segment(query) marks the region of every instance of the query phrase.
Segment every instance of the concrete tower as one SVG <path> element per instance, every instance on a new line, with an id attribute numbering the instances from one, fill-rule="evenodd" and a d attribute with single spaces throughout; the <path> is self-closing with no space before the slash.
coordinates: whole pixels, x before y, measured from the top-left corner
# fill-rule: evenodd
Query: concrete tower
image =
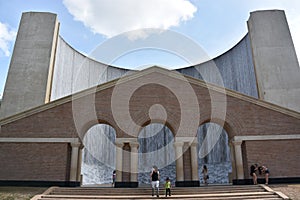
<path id="1" fill-rule="evenodd" d="M 252 47 L 253 59 L 256 75 L 259 98 L 272 103 L 300 112 L 300 70 L 298 61 L 292 39 L 289 28 L 284 11 L 280 10 L 269 10 L 267 11 L 260 11 L 252 12 L 248 21 L 248 28 Z"/>
<path id="2" fill-rule="evenodd" d="M 37 106 L 42 105 L 48 102 L 50 98 L 51 86 L 57 37 L 58 37 L 59 25 L 56 14 L 48 13 L 28 12 L 22 14 L 21 20 L 10 65 L 5 87 L 3 97 L 0 113 L 0 118 L 7 117 L 21 112 Z"/>

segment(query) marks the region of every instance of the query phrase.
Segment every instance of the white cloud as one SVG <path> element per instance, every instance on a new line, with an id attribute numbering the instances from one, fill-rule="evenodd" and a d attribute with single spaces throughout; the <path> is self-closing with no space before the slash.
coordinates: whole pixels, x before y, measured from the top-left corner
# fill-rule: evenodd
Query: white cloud
<path id="1" fill-rule="evenodd" d="M 165 31 L 162 29 L 151 29 L 147 28 L 149 29 L 140 29 L 132 31 L 126 32 L 125 34 L 129 40 L 134 41 L 140 39 L 144 39 L 148 37 L 149 35 L 154 34 L 159 34 Z"/>
<path id="2" fill-rule="evenodd" d="M 10 43 L 15 40 L 16 35 L 16 31 L 12 30 L 11 29 L 9 26 L 0 22 L 0 53 L 3 52 L 5 56 L 10 56 Z"/>
<path id="3" fill-rule="evenodd" d="M 63 3 L 74 17 L 74 19 L 83 22 L 86 27 L 90 28 L 93 32 L 105 35 L 105 36 L 110 37 L 117 35 L 124 32 L 145 28 L 150 28 L 167 29 L 173 26 L 178 26 L 180 22 L 186 21 L 192 18 L 197 9 L 192 3 L 187 0 L 113 0 L 84 0 L 86 1 L 78 0 L 64 0 Z"/>

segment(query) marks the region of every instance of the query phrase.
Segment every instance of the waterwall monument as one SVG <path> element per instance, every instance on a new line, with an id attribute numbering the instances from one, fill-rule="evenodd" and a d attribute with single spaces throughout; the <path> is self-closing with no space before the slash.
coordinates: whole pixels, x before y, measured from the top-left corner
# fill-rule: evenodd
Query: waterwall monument
<path id="1" fill-rule="evenodd" d="M 279 10 L 253 11 L 248 20 L 248 32 L 240 42 L 223 54 L 211 60 L 191 66 L 174 70 L 169 70 L 155 66 L 140 71 L 124 69 L 99 62 L 80 53 L 73 48 L 60 36 L 57 15 L 52 13 L 32 12 L 23 13 L 20 23 L 7 78 L 0 111 L 0 185 L 40 185 L 79 186 L 84 178 L 82 171 L 83 160 L 83 150 L 86 149 L 86 154 L 101 161 L 117 171 L 116 187 L 137 187 L 141 179 L 139 175 L 154 164 L 161 168 L 172 166 L 176 186 L 199 186 L 199 158 L 203 149 L 197 135 L 204 132 L 198 128 L 207 123 L 217 124 L 222 129 L 217 138 L 226 131 L 226 141 L 218 146 L 228 146 L 228 152 L 223 153 L 232 165 L 227 179 L 234 184 L 250 184 L 249 166 L 254 163 L 267 164 L 271 169 L 270 183 L 300 182 L 300 68 L 284 11 Z M 141 131 L 154 122 L 164 126 L 164 134 L 141 137 Z M 93 141 L 96 133 L 104 130 L 107 141 L 101 145 L 86 141 Z M 98 124 L 108 125 L 110 130 L 91 128 Z M 220 85 L 213 69 L 217 69 L 222 81 Z M 99 154 L 92 155 L 91 148 L 96 148 Z M 150 143 L 146 137 L 152 138 Z"/>

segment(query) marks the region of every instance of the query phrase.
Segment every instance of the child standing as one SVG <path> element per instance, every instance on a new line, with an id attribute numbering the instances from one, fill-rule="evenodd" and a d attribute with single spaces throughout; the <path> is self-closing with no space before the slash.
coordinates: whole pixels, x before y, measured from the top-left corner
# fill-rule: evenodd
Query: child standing
<path id="1" fill-rule="evenodd" d="M 169 177 L 166 178 L 165 187 L 165 191 L 166 191 L 165 195 L 167 198 L 167 195 L 171 196 L 171 182 L 169 178 Z"/>

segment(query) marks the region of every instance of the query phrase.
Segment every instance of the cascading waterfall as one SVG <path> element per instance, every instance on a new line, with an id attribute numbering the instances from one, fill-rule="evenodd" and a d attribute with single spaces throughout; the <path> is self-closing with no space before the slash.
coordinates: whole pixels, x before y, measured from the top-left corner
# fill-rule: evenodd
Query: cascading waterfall
<path id="1" fill-rule="evenodd" d="M 256 86 L 256 79 L 253 62 L 251 43 L 248 33 L 236 46 L 223 54 L 210 61 L 185 68 L 177 69 L 176 71 L 185 75 L 209 82 L 257 98 L 258 94 Z M 133 71 L 109 66 L 87 58 L 79 53 L 75 52 L 66 42 L 59 38 L 57 45 L 57 53 L 51 91 L 51 101 L 70 95 L 78 91 L 93 87 L 98 85 L 120 77 L 125 74 Z M 85 146 L 82 165 L 83 179 L 83 184 L 107 183 L 111 181 L 111 174 L 115 164 L 115 149 L 114 145 L 115 137 L 115 131 L 110 127 L 103 128 L 104 125 L 98 125 L 90 129 L 84 139 Z M 175 172 L 175 167 L 173 154 L 174 152 L 173 145 L 168 145 L 168 148 L 163 148 L 166 144 L 173 144 L 173 135 L 167 127 L 161 128 L 159 133 L 154 136 L 147 136 L 156 132 L 152 130 L 155 125 L 151 125 L 145 128 L 145 133 L 141 132 L 139 140 L 140 144 L 139 151 L 144 152 L 155 151 L 151 156 L 142 154 L 139 159 L 139 166 L 144 166 L 145 171 L 150 170 L 154 156 L 164 167 L 164 162 L 169 163 L 168 168 L 161 167 L 162 174 L 166 174 L 170 172 L 170 178 Z M 201 165 L 208 164 L 210 176 L 210 182 L 227 182 L 227 173 L 231 170 L 230 166 L 229 152 L 227 142 L 227 135 L 224 129 L 218 142 L 207 156 L 199 159 L 199 176 L 201 179 Z M 208 127 L 208 123 L 199 128 L 198 133 L 199 144 L 201 144 L 205 137 L 209 138 L 214 135 L 209 131 L 214 129 Z M 139 174 L 140 182 L 148 181 L 148 179 Z M 167 149 L 158 155 L 156 149 Z M 214 139 L 207 139 L 207 145 Z M 202 153 L 206 147 L 200 148 Z M 225 174 L 223 177 L 219 174 Z M 175 176 L 172 176 L 173 181 Z"/>
<path id="2" fill-rule="evenodd" d="M 169 176 L 173 183 L 176 179 L 175 153 L 173 144 L 174 140 L 173 134 L 168 127 L 161 124 L 151 124 L 142 129 L 138 139 L 139 145 L 139 174 L 138 179 L 140 183 L 150 183 L 149 174 L 153 165 L 159 166 L 162 180 Z M 111 183 L 111 177 L 115 164 L 115 148 L 114 144 L 115 138 L 115 133 L 114 129 L 107 125 L 96 125 L 89 130 L 84 139 L 84 150 L 82 167 L 83 177 L 83 184 L 96 184 Z M 228 173 L 231 172 L 230 154 L 228 146 L 228 140 L 227 133 L 223 130 L 217 142 L 212 150 L 204 157 L 199 159 L 199 168 L 198 172 L 200 180 L 202 181 L 201 169 L 203 164 L 208 165 L 210 176 L 209 183 L 228 183 Z M 213 141 L 214 133 L 221 128 L 218 124 L 208 123 L 199 127 L 198 132 L 198 148 L 199 150 L 206 136 L 208 141 L 203 148 L 205 150 L 211 145 L 210 141 Z"/>
<path id="3" fill-rule="evenodd" d="M 201 171 L 204 164 L 208 167 L 210 180 L 207 182 L 212 183 L 228 183 L 229 179 L 228 175 L 232 170 L 231 164 L 230 151 L 228 143 L 228 136 L 226 132 L 222 127 L 217 124 L 211 123 L 206 123 L 198 128 L 198 143 L 199 143 L 198 147 L 203 147 L 204 151 L 208 154 L 202 158 L 198 157 L 199 168 L 198 172 L 201 182 L 203 182 L 203 178 Z M 216 138 L 217 141 L 209 153 L 208 148 L 213 145 Z M 207 144 L 203 142 L 206 137 L 208 142 Z M 220 134 L 215 134 L 219 131 L 221 131 Z"/>
<path id="4" fill-rule="evenodd" d="M 115 130 L 111 127 L 107 125 L 100 124 L 96 125 L 89 129 L 85 136 L 83 141 L 84 145 L 82 164 L 83 184 L 98 184 L 107 183 L 111 182 L 111 175 L 113 170 L 115 166 L 115 154 L 116 156 L 114 141 L 115 143 Z"/>
<path id="5" fill-rule="evenodd" d="M 174 139 L 173 134 L 168 127 L 164 126 L 161 124 L 151 124 L 142 129 L 138 141 L 140 145 L 139 150 L 139 174 L 138 178 L 140 183 L 150 183 L 149 175 L 151 170 L 152 166 L 155 165 L 160 169 L 161 177 L 162 178 L 169 176 L 172 179 L 175 175 L 175 166 L 174 162 L 175 160 L 175 156 L 173 144 Z"/>

